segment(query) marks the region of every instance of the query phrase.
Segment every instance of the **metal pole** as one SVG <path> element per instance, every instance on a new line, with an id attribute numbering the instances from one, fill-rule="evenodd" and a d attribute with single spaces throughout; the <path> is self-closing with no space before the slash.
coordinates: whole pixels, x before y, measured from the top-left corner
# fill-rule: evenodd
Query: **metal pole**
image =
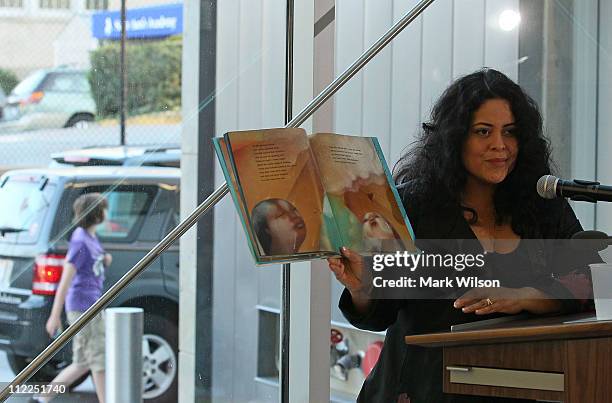
<path id="1" fill-rule="evenodd" d="M 280 386 L 280 399 L 281 403 L 289 403 L 289 363 L 290 341 L 290 286 L 291 282 L 290 269 L 290 264 L 287 263 L 282 265 L 281 298 L 281 363 Z M 286 66 L 285 89 L 285 125 L 288 125 L 292 118 L 293 112 L 293 60 L 294 38 L 294 0 L 287 0 L 286 9 Z"/>
<path id="2" fill-rule="evenodd" d="M 105 393 L 106 401 L 110 403 L 132 402 L 136 403 L 142 402 L 143 384 L 143 372 L 155 371 L 155 363 L 143 362 L 143 338 L 144 312 L 143 308 L 122 307 L 105 309 L 105 341 L 106 345 L 105 358 L 106 363 L 105 386 Z"/>
<path id="3" fill-rule="evenodd" d="M 226 183 L 219 187 L 183 221 L 176 227 L 105 293 L 82 315 L 45 349 L 8 384 L 0 391 L 0 401 L 6 400 L 10 394 L 10 389 L 24 383 L 47 362 L 79 331 L 99 312 L 103 309 L 137 276 L 177 239 L 193 226 L 204 214 L 227 194 L 229 189 Z M 357 59 L 354 63 L 329 85 L 284 127 L 298 127 L 304 122 L 328 99 L 332 96 L 353 76 L 364 66 L 392 40 L 412 21 L 418 17 L 434 0 L 423 0 L 386 32 L 382 37 Z"/>
<path id="4" fill-rule="evenodd" d="M 120 145 L 125 145 L 126 141 L 126 115 L 127 93 L 127 78 L 126 55 L 126 0 L 121 0 L 121 26 L 120 49 Z"/>

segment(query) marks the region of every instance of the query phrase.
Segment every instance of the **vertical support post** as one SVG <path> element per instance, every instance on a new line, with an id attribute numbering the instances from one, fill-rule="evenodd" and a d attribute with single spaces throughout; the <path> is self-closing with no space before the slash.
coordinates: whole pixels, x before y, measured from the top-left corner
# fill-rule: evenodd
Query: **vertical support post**
<path id="1" fill-rule="evenodd" d="M 126 55 L 126 0 L 121 0 L 121 27 L 120 50 L 120 145 L 126 145 L 126 116 L 127 94 L 127 78 Z"/>
<path id="2" fill-rule="evenodd" d="M 290 291 L 291 280 L 290 271 L 290 264 L 283 264 L 282 269 L 281 292 L 281 327 L 280 331 L 281 335 L 281 362 L 280 385 L 280 403 L 289 403 L 289 362 L 290 340 L 290 300 L 291 296 Z M 287 0 L 286 9 L 286 33 L 285 96 L 285 126 L 293 119 L 293 52 L 294 30 L 294 0 Z"/>
<path id="3" fill-rule="evenodd" d="M 106 378 L 105 391 L 107 402 L 112 403 L 131 402 L 135 403 L 142 402 L 143 376 L 143 371 L 156 370 L 153 367 L 149 368 L 143 361 L 142 352 L 144 317 L 144 312 L 142 308 L 119 307 L 120 308 L 110 308 L 105 311 L 106 365 Z"/>
<path id="4" fill-rule="evenodd" d="M 329 270 L 325 261 L 291 263 L 290 305 L 289 309 L 291 318 L 290 335 L 289 402 L 321 402 L 330 401 L 329 376 L 329 335 L 331 298 Z M 294 80 L 293 97 L 294 112 L 300 110 L 311 101 L 315 92 L 316 61 L 315 50 L 315 36 L 316 10 L 320 0 L 295 0 L 294 25 L 294 39 L 293 76 L 301 79 Z M 299 125 L 308 132 L 312 132 L 314 116 Z"/>
<path id="5" fill-rule="evenodd" d="M 181 137 L 181 169 L 183 173 L 181 180 L 180 210 L 182 219 L 206 198 L 214 188 L 215 155 L 210 141 L 215 135 L 216 115 L 217 13 L 217 0 L 183 1 L 182 103 L 182 114 L 193 118 L 183 119 Z M 214 214 L 200 218 L 197 224 L 180 239 L 179 268 L 179 343 L 178 402 L 191 402 L 215 400 L 211 397 L 214 373 L 212 365 L 213 345 L 213 284 L 214 280 L 213 259 Z M 197 112 L 197 118 L 192 115 Z"/>

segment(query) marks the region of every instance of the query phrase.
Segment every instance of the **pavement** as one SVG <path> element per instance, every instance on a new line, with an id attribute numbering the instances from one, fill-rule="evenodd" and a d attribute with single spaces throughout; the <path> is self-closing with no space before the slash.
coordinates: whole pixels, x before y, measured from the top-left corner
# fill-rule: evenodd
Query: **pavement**
<path id="1" fill-rule="evenodd" d="M 60 395 L 59 395 L 52 401 L 59 403 L 74 403 L 78 402 L 83 403 L 97 403 L 98 401 L 95 393 L 95 389 L 90 376 L 87 380 L 80 385 L 72 392 Z M 4 386 L 4 383 L 12 381 L 14 375 L 9 365 L 4 351 L 0 351 L 0 381 Z M 11 397 L 6 401 L 12 403 L 24 403 L 29 402 L 30 397 Z"/>
<path id="2" fill-rule="evenodd" d="M 94 124 L 87 128 L 81 128 L 44 129 L 17 133 L 0 132 L 0 166 L 4 169 L 12 169 L 22 167 L 47 166 L 50 161 L 50 154 L 58 152 L 85 147 L 120 144 L 120 131 L 119 126 L 101 125 Z M 182 126 L 178 124 L 160 124 L 158 125 L 127 125 L 126 130 L 126 145 L 174 144 L 180 144 Z"/>

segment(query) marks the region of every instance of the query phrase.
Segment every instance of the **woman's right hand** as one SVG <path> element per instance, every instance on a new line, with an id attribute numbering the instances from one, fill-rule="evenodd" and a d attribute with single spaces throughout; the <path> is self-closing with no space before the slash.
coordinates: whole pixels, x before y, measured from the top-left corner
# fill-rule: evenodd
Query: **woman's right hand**
<path id="1" fill-rule="evenodd" d="M 61 328 L 61 319 L 52 314 L 49 318 L 46 324 L 46 330 L 50 337 L 53 338 L 57 335 L 58 330 Z"/>
<path id="2" fill-rule="evenodd" d="M 345 286 L 353 297 L 362 294 L 367 289 L 363 281 L 364 264 L 362 256 L 355 252 L 343 246 L 340 250 L 343 258 L 328 258 L 328 263 L 331 270 L 334 274 L 337 280 Z"/>

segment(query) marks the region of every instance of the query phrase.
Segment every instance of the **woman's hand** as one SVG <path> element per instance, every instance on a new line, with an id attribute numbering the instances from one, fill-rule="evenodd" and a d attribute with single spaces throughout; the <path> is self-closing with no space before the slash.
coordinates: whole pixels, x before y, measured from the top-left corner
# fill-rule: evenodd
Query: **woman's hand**
<path id="1" fill-rule="evenodd" d="M 53 314 L 51 314 L 48 319 L 46 323 L 46 330 L 50 337 L 53 338 L 56 336 L 58 331 L 61 327 L 61 318 Z"/>
<path id="2" fill-rule="evenodd" d="M 353 296 L 355 296 L 363 293 L 365 289 L 362 279 L 363 277 L 363 257 L 357 253 L 343 246 L 340 251 L 344 258 L 328 258 L 328 263 L 331 270 L 334 274 L 337 280 L 345 286 Z"/>
<path id="3" fill-rule="evenodd" d="M 340 250 L 343 259 L 337 258 L 328 258 L 328 263 L 331 270 L 334 274 L 337 280 L 345 286 L 350 293 L 354 307 L 356 311 L 362 313 L 366 312 L 370 304 L 369 296 L 367 294 L 368 287 L 363 280 L 364 266 L 363 257 L 357 253 L 343 246 Z"/>
<path id="4" fill-rule="evenodd" d="M 461 309 L 465 313 L 474 313 L 478 315 L 482 315 L 494 313 L 516 314 L 522 311 L 538 314 L 550 313 L 559 311 L 561 307 L 560 301 L 552 299 L 542 292 L 534 288 L 529 287 L 519 288 L 502 288 L 476 288 L 469 291 L 459 298 L 454 303 L 454 308 Z"/>

